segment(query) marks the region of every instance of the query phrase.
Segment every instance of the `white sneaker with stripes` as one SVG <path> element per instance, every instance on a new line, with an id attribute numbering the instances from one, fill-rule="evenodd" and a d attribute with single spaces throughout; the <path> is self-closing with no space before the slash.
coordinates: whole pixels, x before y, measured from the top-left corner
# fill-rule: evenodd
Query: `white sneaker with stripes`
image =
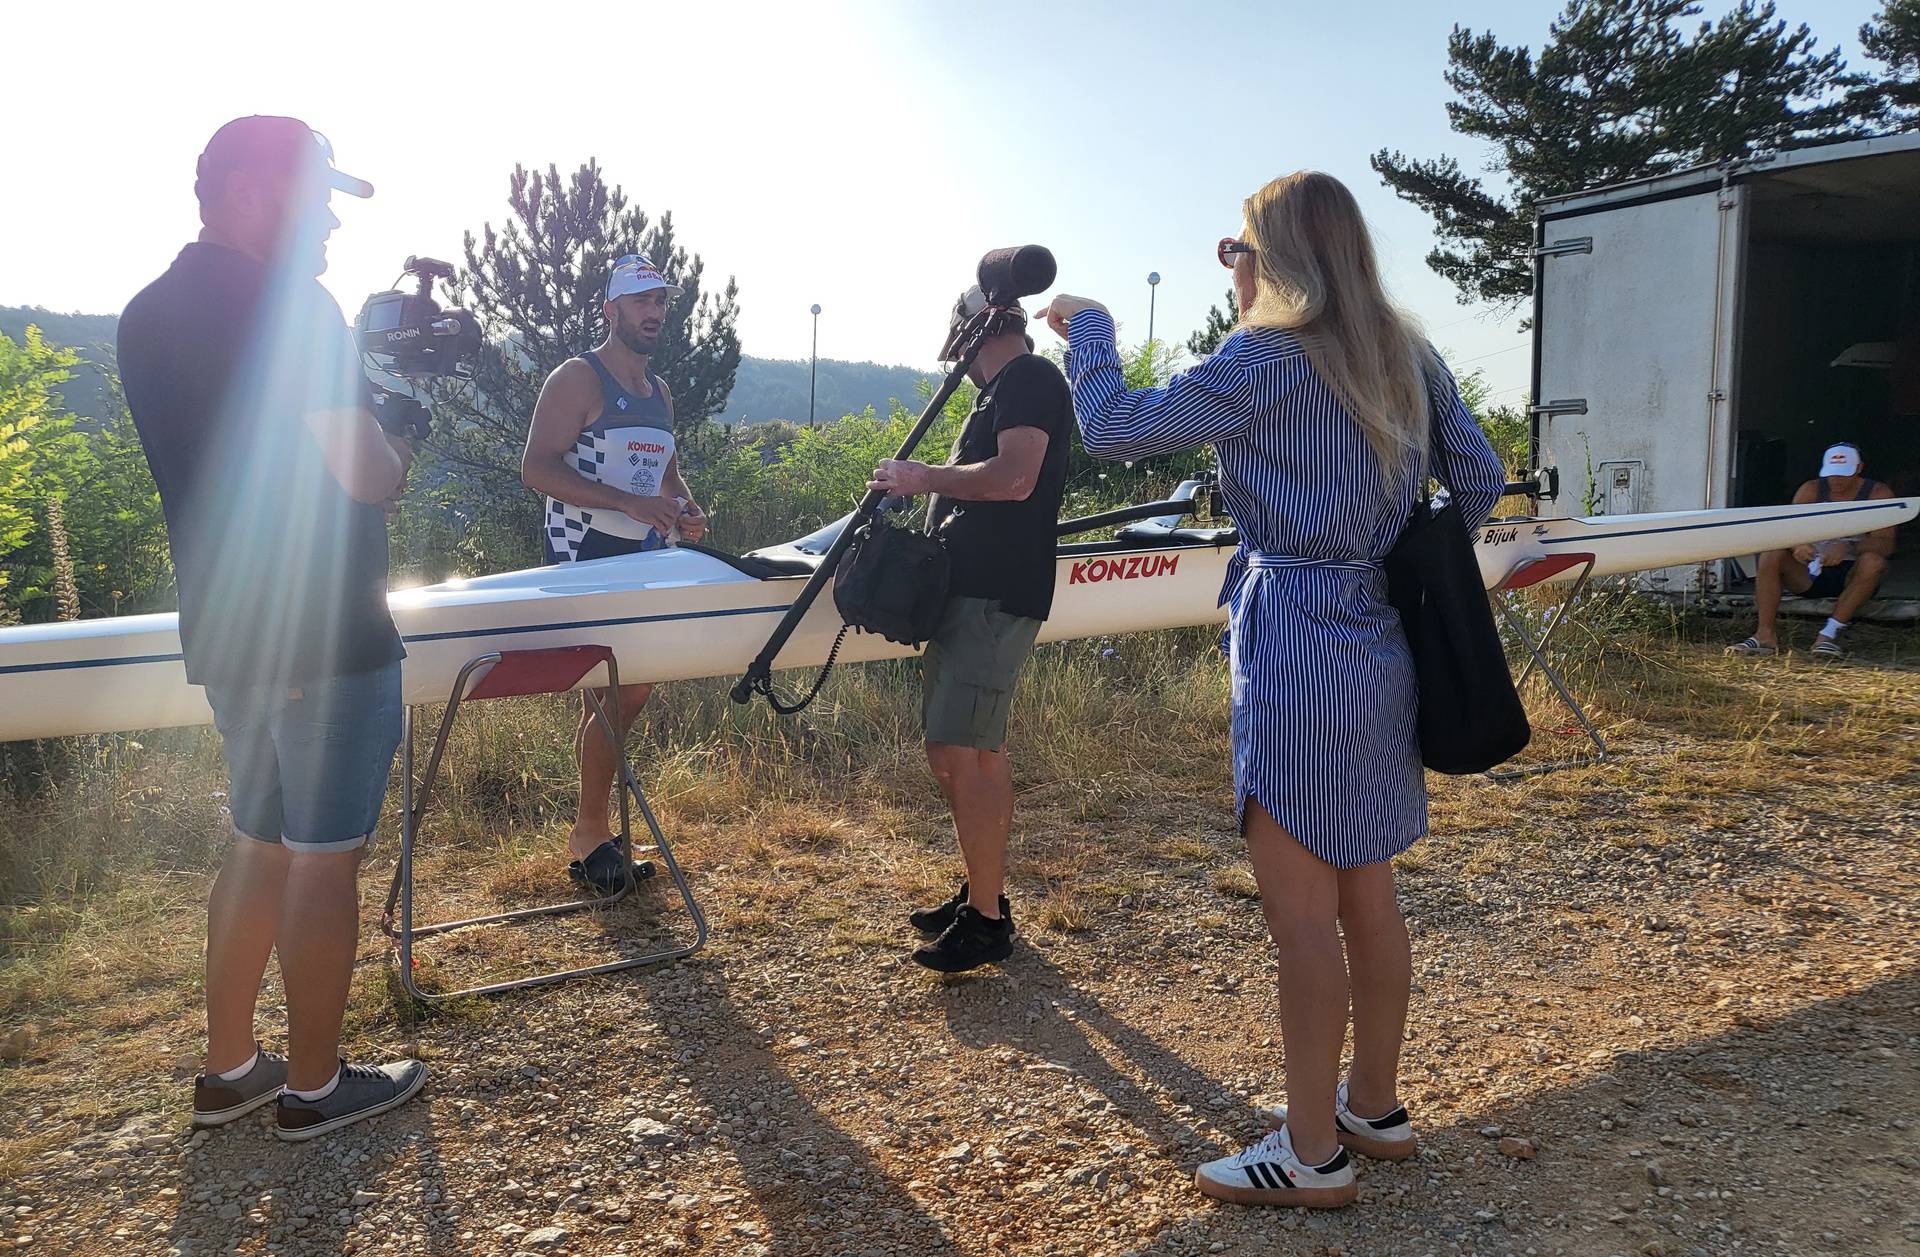
<path id="1" fill-rule="evenodd" d="M 1399 1161 L 1413 1157 L 1418 1147 L 1406 1108 L 1402 1104 L 1380 1118 L 1358 1117 L 1350 1108 L 1347 1083 L 1342 1082 L 1336 1091 L 1335 1122 L 1339 1142 L 1343 1147 L 1376 1160 Z M 1268 1129 L 1279 1129 L 1286 1122 L 1287 1110 L 1286 1106 L 1273 1106 L 1261 1112 Z"/>
<path id="2" fill-rule="evenodd" d="M 1293 1151 L 1288 1130 L 1284 1127 L 1268 1133 L 1261 1141 L 1235 1155 L 1202 1164 L 1196 1170 L 1194 1182 L 1203 1195 L 1232 1203 L 1283 1207 L 1336 1208 L 1352 1203 L 1358 1195 L 1356 1178 L 1346 1148 L 1339 1148 L 1332 1159 L 1319 1166 L 1306 1166 Z"/>

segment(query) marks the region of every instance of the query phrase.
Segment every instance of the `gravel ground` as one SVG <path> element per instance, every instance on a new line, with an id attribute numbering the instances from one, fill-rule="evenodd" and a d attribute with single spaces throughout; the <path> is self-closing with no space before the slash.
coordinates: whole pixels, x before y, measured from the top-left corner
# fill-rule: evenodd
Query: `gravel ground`
<path id="1" fill-rule="evenodd" d="M 1519 813 L 1468 836 L 1435 836 L 1402 871 L 1417 977 L 1403 1088 L 1423 1144 L 1403 1165 L 1361 1163 L 1361 1203 L 1334 1215 L 1215 1206 L 1191 1188 L 1193 1166 L 1257 1137 L 1256 1102 L 1275 1099 L 1281 1064 L 1270 952 L 1218 791 L 1176 789 L 1081 823 L 1080 841 L 1106 846 L 1105 896 L 1082 929 L 1022 919 L 1023 945 L 1004 969 L 942 982 L 907 963 L 903 907 L 857 880 L 811 888 L 770 925 L 755 924 L 761 903 L 705 850 L 699 887 L 715 920 L 712 948 L 667 969 L 553 988 L 398 1030 L 386 1046 L 419 1050 L 433 1069 L 423 1100 L 327 1142 L 289 1147 L 271 1139 L 265 1114 L 211 1134 L 185 1131 L 197 1014 L 177 997 L 139 1028 L 81 1041 L 53 1026 L 20 1047 L 0 1136 L 37 1145 L 0 1192 L 0 1244 L 46 1253 L 1008 1254 L 1920 1254 L 1920 949 L 1915 776 L 1781 785 L 1765 807 L 1722 826 L 1673 821 L 1674 777 L 1702 747 L 1671 731 L 1620 744 L 1622 767 L 1587 771 L 1583 808 L 1541 830 Z M 1128 840 L 1142 832 L 1195 834 L 1178 859 Z M 143 1033 L 151 1052 L 101 1051 L 100 1043 Z M 837 919 L 841 945 L 823 946 L 825 918 Z M 1642 828 L 1661 832 L 1658 845 L 1621 839 Z M 1016 883 L 1016 917 L 1035 892 Z"/>

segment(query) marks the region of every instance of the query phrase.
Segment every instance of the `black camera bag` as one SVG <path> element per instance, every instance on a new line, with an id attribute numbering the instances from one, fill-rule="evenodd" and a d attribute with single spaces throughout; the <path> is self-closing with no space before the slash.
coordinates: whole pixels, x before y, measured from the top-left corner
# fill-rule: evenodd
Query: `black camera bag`
<path id="1" fill-rule="evenodd" d="M 877 515 L 860 528 L 850 549 L 834 574 L 834 602 L 846 624 L 906 646 L 919 647 L 936 633 L 948 598 L 951 562 L 940 537 L 890 524 Z"/>

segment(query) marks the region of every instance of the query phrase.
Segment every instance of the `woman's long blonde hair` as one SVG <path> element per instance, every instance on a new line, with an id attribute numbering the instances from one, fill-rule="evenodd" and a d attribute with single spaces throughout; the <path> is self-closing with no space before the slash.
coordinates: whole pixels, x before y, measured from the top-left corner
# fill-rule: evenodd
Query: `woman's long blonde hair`
<path id="1" fill-rule="evenodd" d="M 1241 314 L 1242 326 L 1280 328 L 1297 334 L 1313 367 L 1358 423 L 1382 468 L 1384 483 L 1393 486 L 1405 475 L 1410 452 L 1426 450 L 1429 412 L 1424 370 L 1430 352 L 1417 325 L 1388 298 L 1381 282 L 1373 245 L 1357 203 L 1342 182 L 1321 172 L 1302 171 L 1274 179 L 1245 201 L 1245 233 L 1257 275 L 1255 302 Z"/>

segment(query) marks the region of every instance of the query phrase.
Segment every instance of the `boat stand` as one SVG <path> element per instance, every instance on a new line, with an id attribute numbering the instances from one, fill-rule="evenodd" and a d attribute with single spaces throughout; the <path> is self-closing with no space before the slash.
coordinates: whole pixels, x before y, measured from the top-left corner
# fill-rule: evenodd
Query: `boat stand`
<path id="1" fill-rule="evenodd" d="M 626 879 L 616 892 L 592 899 L 574 900 L 425 925 L 414 923 L 414 864 L 422 826 L 457 713 L 464 703 L 486 699 L 565 693 L 604 663 L 609 693 L 619 694 L 617 664 L 610 646 L 584 645 L 535 650 L 493 652 L 471 659 L 457 675 L 423 773 L 415 780 L 414 706 L 405 709 L 401 848 L 382 919 L 382 928 L 398 949 L 401 982 L 413 998 L 429 1004 L 469 995 L 486 995 L 678 959 L 698 951 L 707 942 L 708 925 L 625 755 L 620 734 L 592 689 L 582 690 L 588 709 L 612 748 L 619 777 L 620 821 L 618 840 L 626 865 Z M 660 856 L 695 925 L 693 942 L 607 963 L 556 971 L 448 992 L 427 993 L 416 984 L 414 951 L 417 939 L 459 930 L 573 913 L 612 905 L 656 872 L 651 860 L 635 861 L 631 838 L 629 794 L 646 822 L 653 843 L 644 851 Z"/>
<path id="2" fill-rule="evenodd" d="M 1551 663 L 1546 652 L 1552 638 L 1589 584 L 1597 556 L 1589 552 L 1559 554 L 1546 558 L 1523 560 L 1495 587 L 1495 592 L 1514 591 L 1535 585 L 1578 566 L 1581 570 L 1564 598 L 1550 610 L 1537 639 L 1503 599 L 1499 602 L 1501 614 L 1531 656 L 1515 684 L 1520 689 L 1536 669 L 1545 676 L 1566 707 L 1575 715 L 1595 751 L 1554 762 L 1488 771 L 1489 779 L 1504 781 L 1609 761 L 1609 751 L 1601 735 Z"/>

